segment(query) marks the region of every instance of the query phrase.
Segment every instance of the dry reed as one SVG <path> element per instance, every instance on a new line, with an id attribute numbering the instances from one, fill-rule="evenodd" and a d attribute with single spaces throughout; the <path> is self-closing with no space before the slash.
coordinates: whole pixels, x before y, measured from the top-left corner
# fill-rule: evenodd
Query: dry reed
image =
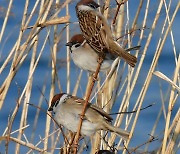
<path id="1" fill-rule="evenodd" d="M 61 92 L 66 92 L 71 94 L 80 96 L 104 109 L 108 113 L 119 112 L 113 116 L 114 120 L 114 125 L 130 131 L 130 136 L 128 140 L 124 141 L 115 134 L 98 131 L 91 140 L 90 150 L 93 154 L 101 150 L 109 150 L 115 153 L 153 152 L 158 153 L 174 153 L 178 151 L 179 144 L 178 139 L 180 132 L 180 109 L 177 109 L 179 105 L 180 85 L 180 61 L 179 46 L 177 38 L 178 32 L 173 31 L 178 22 L 180 3 L 178 0 L 172 1 L 161 0 L 157 2 L 147 1 L 141 0 L 137 2 L 125 0 L 114 1 L 110 0 L 102 1 L 97 1 L 103 6 L 100 10 L 109 21 L 114 37 L 124 46 L 129 47 L 141 45 L 140 51 L 131 51 L 138 58 L 138 62 L 135 68 L 131 68 L 117 58 L 112 65 L 111 70 L 105 73 L 96 73 L 98 79 L 96 84 L 92 84 L 92 78 L 87 76 L 85 71 L 72 67 L 69 48 L 65 48 L 64 44 L 69 41 L 70 37 L 76 33 L 71 29 L 76 28 L 78 34 L 79 31 L 73 18 L 75 9 L 73 8 L 77 1 L 67 0 L 63 1 L 43 0 L 38 0 L 34 2 L 27 0 L 24 3 L 24 8 L 20 7 L 17 9 L 23 9 L 21 17 L 15 17 L 22 21 L 17 25 L 13 25 L 18 27 L 15 40 L 6 52 L 5 47 L 8 39 L 14 36 L 8 34 L 8 20 L 11 20 L 11 11 L 17 12 L 13 10 L 14 1 L 10 0 L 4 16 L 0 34 L 0 59 L 1 63 L 0 70 L 1 79 L 0 96 L 0 113 L 5 114 L 3 108 L 8 106 L 8 110 L 6 111 L 7 123 L 0 126 L 3 131 L 0 136 L 0 146 L 8 153 L 13 150 L 17 154 L 25 151 L 28 153 L 36 152 L 65 153 L 72 153 L 74 146 L 73 141 L 75 136 L 70 132 L 62 128 L 52 121 L 52 117 L 43 112 L 43 108 L 47 109 L 54 94 Z M 152 99 L 158 106 L 156 118 L 152 118 L 151 127 L 149 131 L 150 136 L 139 129 L 148 123 L 143 117 L 141 113 L 143 106 L 146 106 L 146 100 L 151 97 L 149 103 Z M 25 82 L 13 96 L 11 90 L 16 79 L 24 66 L 30 58 L 26 72 L 27 76 L 20 74 Z M 88 144 L 89 138 L 84 138 L 79 142 L 79 136 L 75 139 L 79 144 L 77 149 L 82 154 L 86 149 Z M 169 58 L 173 59 L 173 63 L 161 62 L 161 57 L 166 55 L 165 51 L 166 43 L 171 45 L 168 49 Z M 47 75 L 41 76 L 42 70 L 38 70 L 45 56 L 48 63 L 44 70 Z M 152 96 L 151 92 L 147 91 L 153 86 L 159 94 Z M 151 108 L 143 111 L 148 113 L 150 117 L 154 117 Z M 137 133 L 139 137 L 146 136 L 142 142 L 135 138 Z M 163 70 L 164 65 L 169 65 L 172 71 Z M 147 65 L 148 56 L 151 56 L 151 62 Z M 153 142 L 158 143 L 156 148 L 152 147 Z M 29 122 L 29 117 L 34 117 L 33 122 Z M 38 98 L 34 91 L 39 91 L 39 96 Z M 44 119 L 40 116 L 42 111 Z M 41 131 L 38 131 L 38 127 L 41 127 Z M 155 79 L 158 84 L 153 83 Z M 45 81 L 40 85 L 40 81 Z M 58 62 L 60 58 L 62 63 Z M 35 99 L 37 101 L 30 102 Z M 146 110 L 151 110 L 152 113 Z"/>

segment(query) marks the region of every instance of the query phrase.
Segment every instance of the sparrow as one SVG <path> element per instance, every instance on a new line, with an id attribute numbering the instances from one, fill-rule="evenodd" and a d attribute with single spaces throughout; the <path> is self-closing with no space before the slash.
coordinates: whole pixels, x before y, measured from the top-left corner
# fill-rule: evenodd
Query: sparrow
<path id="1" fill-rule="evenodd" d="M 95 72 L 98 65 L 98 60 L 99 56 L 98 55 L 96 51 L 95 53 L 95 50 L 91 48 L 87 42 L 82 34 L 77 34 L 73 36 L 72 37 L 68 43 L 65 45 L 70 47 L 70 54 L 73 61 L 78 67 L 84 70 L 90 71 L 91 72 Z M 101 66 L 100 72 L 101 71 L 106 71 L 110 69 L 114 60 L 118 57 L 110 53 L 107 53 Z M 141 47 L 140 46 L 135 46 L 135 47 L 124 49 L 127 51 L 125 52 L 132 50 L 137 50 Z"/>
<path id="2" fill-rule="evenodd" d="M 73 132 L 77 132 L 77 130 L 79 123 L 80 117 L 85 100 L 82 99 L 72 95 L 65 93 L 59 93 L 61 94 L 56 94 L 52 99 L 51 104 L 48 110 L 48 111 L 52 111 L 54 116 L 54 120 L 59 124 L 64 126 L 67 129 Z M 130 133 L 126 131 L 112 125 L 111 122 L 113 120 L 111 116 L 107 114 L 104 110 L 90 103 L 89 103 L 86 110 L 85 115 L 83 119 L 81 131 L 81 135 L 84 136 L 88 136 L 90 137 L 99 130 L 104 130 L 113 132 L 125 139 L 128 139 Z"/>
<path id="3" fill-rule="evenodd" d="M 94 51 L 94 49 L 92 49 L 86 41 L 82 34 L 77 34 L 73 36 L 67 44 L 65 45 L 70 47 L 70 54 L 73 61 L 78 67 L 84 70 L 90 71 L 91 72 L 95 72 L 98 65 L 98 56 L 97 52 Z M 104 72 L 110 69 L 111 66 L 116 57 L 110 54 L 107 54 L 101 66 L 100 71 Z"/>
<path id="4" fill-rule="evenodd" d="M 114 55 L 118 56 L 125 60 L 130 66 L 134 67 L 138 59 L 134 56 L 125 51 L 114 39 L 112 35 L 112 32 L 105 18 L 97 9 L 99 6 L 97 3 L 92 0 L 79 0 L 81 1 L 77 3 L 76 8 L 76 13 L 78 18 L 81 31 L 87 42 L 98 54 L 99 56 L 104 57 L 105 54 L 109 52 L 110 53 Z"/>

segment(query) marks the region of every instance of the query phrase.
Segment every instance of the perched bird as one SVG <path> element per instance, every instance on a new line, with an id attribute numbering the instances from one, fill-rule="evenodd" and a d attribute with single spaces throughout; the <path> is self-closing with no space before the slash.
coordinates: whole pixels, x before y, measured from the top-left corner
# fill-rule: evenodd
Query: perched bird
<path id="1" fill-rule="evenodd" d="M 61 93 L 54 96 L 51 102 L 51 106 L 49 107 L 48 111 L 53 111 L 54 115 L 54 119 L 55 119 L 57 123 L 62 125 L 69 130 L 73 132 L 77 132 L 77 130 L 79 123 L 80 117 L 85 100 L 82 99 L 65 93 Z M 117 134 L 125 139 L 127 139 L 130 133 L 126 131 L 114 126 L 110 123 L 112 120 L 111 116 L 106 113 L 105 111 L 98 107 L 90 103 L 89 103 L 86 110 L 81 129 L 81 135 L 89 136 L 91 137 L 96 131 L 101 130 L 108 130 Z"/>
<path id="2" fill-rule="evenodd" d="M 99 6 L 97 3 L 92 0 L 79 0 L 81 1 L 77 3 L 76 7 L 76 11 L 79 22 L 80 27 L 81 31 L 87 42 L 100 56 L 104 57 L 105 54 L 109 52 L 110 53 L 117 56 L 122 57 L 130 66 L 134 67 L 137 61 L 137 58 L 134 56 L 126 52 L 114 39 L 112 35 L 112 32 L 109 27 L 107 21 L 104 17 L 97 9 Z"/>
<path id="3" fill-rule="evenodd" d="M 98 65 L 98 57 L 99 57 L 97 53 L 92 49 L 86 41 L 82 34 L 75 34 L 66 45 L 70 47 L 70 54 L 73 61 L 78 67 L 84 70 L 90 71 L 91 72 L 95 72 Z M 115 56 L 108 54 L 107 54 L 101 66 L 100 72 L 101 71 L 105 71 L 109 70 L 112 64 L 114 59 L 115 59 Z"/>

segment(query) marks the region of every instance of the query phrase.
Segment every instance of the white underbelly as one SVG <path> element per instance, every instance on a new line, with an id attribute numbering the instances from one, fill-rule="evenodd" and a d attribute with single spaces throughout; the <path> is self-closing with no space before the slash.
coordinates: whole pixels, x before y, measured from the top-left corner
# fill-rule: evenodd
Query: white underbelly
<path id="1" fill-rule="evenodd" d="M 74 51 L 74 53 L 71 53 L 71 56 L 75 64 L 82 69 L 87 70 L 92 72 L 96 72 L 95 71 L 98 65 L 97 58 L 98 60 L 97 54 L 96 56 L 89 54 L 87 58 L 87 54 L 82 52 L 81 53 L 80 55 L 79 53 Z M 111 66 L 113 62 L 113 60 L 104 60 L 103 64 L 102 62 L 101 69 L 99 70 L 104 71 L 108 71 L 106 70 L 110 69 Z"/>
<path id="2" fill-rule="evenodd" d="M 62 125 L 69 130 L 71 130 L 73 132 L 77 132 L 77 130 L 79 123 L 80 118 L 79 115 L 77 116 L 72 113 L 64 112 L 65 113 L 60 112 L 62 113 L 57 114 L 56 113 L 54 117 L 57 122 Z M 87 120 L 83 120 L 81 131 L 81 135 L 91 136 L 92 135 L 96 132 L 97 124 L 94 124 L 90 122 Z M 69 119 L 67 120 L 64 119 Z"/>

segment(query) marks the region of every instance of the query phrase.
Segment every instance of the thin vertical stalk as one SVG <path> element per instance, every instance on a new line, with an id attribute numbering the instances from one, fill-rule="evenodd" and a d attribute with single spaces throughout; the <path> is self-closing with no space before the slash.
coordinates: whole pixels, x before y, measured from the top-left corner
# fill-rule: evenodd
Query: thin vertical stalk
<path id="1" fill-rule="evenodd" d="M 17 42 L 16 42 L 8 55 L 6 59 L 3 63 L 0 69 L 0 75 L 6 67 L 7 65 L 10 61 L 13 56 L 14 53 L 16 48 Z M 1 94 L 1 90 L 0 92 Z"/>
<path id="2" fill-rule="evenodd" d="M 149 71 L 147 76 L 143 87 L 138 98 L 137 102 L 139 102 L 139 104 L 137 112 L 131 129 L 130 137 L 131 139 L 132 134 L 133 130 L 134 132 L 135 126 L 136 125 L 140 110 L 141 107 L 146 93 L 150 83 L 152 77 L 152 73 L 153 73 L 158 60 L 163 47 L 168 34 L 175 17 L 179 8 L 179 5 L 177 5 L 176 10 L 175 10 L 170 23 L 166 31 L 163 39 L 161 44 L 159 48 L 159 50 L 157 50 L 155 54 Z M 163 0 L 161 0 L 157 12 L 154 22 L 152 26 L 152 31 L 154 28 L 154 27 L 156 24 L 159 17 L 163 2 Z M 127 143 L 125 146 L 127 147 L 130 141 L 129 139 Z M 149 38 L 148 41 L 152 36 L 152 35 L 150 32 Z M 122 152 L 125 153 L 125 150 Z M 149 43 L 145 44 L 148 45 L 148 44 Z"/>
<path id="3" fill-rule="evenodd" d="M 164 3 L 166 12 L 166 16 L 165 23 L 166 23 L 167 19 L 169 24 L 170 22 L 169 13 L 171 6 L 172 0 L 169 1 L 169 5 L 167 9 L 167 6 L 166 1 L 164 0 Z M 177 57 L 176 52 L 176 51 L 174 39 L 173 33 L 171 28 L 170 32 L 171 38 L 173 49 L 174 52 L 175 62 L 177 65 L 177 60 L 176 55 Z M 165 25 L 165 24 L 164 24 L 164 25 Z"/>
<path id="4" fill-rule="evenodd" d="M 31 141 L 30 139 L 31 143 L 33 143 L 35 135 L 35 132 L 38 125 L 38 120 L 40 112 L 40 111 L 41 110 L 37 109 L 34 120 L 32 133 L 31 136 Z M 39 99 L 38 107 L 41 107 L 42 105 L 43 100 L 44 98 L 44 94 L 46 90 L 46 83 L 47 77 L 46 75 L 45 79 L 42 89 L 41 94 L 42 92 L 42 94 Z"/>
<path id="5" fill-rule="evenodd" d="M 106 0 L 105 3 L 104 7 L 103 14 L 106 19 L 108 18 L 109 10 L 110 0 Z"/>
<path id="6" fill-rule="evenodd" d="M 70 50 L 68 46 L 66 47 L 67 53 L 67 91 L 66 89 L 67 93 L 70 93 Z M 66 41 L 69 42 L 70 33 L 69 24 L 67 24 L 66 31 Z M 69 15 L 69 4 L 66 4 L 66 15 Z"/>
<path id="7" fill-rule="evenodd" d="M 164 104 L 167 99 L 169 93 L 169 89 L 167 90 L 167 94 L 165 95 L 163 95 L 162 88 L 160 88 L 161 98 L 162 104 L 162 105 L 159 111 L 155 122 L 150 134 L 152 135 L 148 138 L 150 139 L 153 135 L 154 137 L 154 134 L 159 122 L 163 111 L 166 111 L 164 110 L 165 108 Z M 150 143 L 148 143 L 145 147 L 145 151 L 147 152 L 148 148 Z M 160 87 L 161 87 L 161 82 L 159 82 Z M 164 116 L 166 120 L 166 116 L 164 114 Z"/>
<path id="8" fill-rule="evenodd" d="M 3 24 L 0 35 L 0 44 L 2 39 L 2 38 L 5 30 L 8 19 L 9 15 L 10 14 L 13 2 L 13 0 L 10 0 L 7 11 Z"/>
<path id="9" fill-rule="evenodd" d="M 21 31 L 19 37 L 17 41 L 16 50 L 12 64 L 8 75 L 6 79 L 3 83 L 0 90 L 0 110 L 2 106 L 8 90 L 12 80 L 14 77 L 19 68 L 22 64 L 27 56 L 27 54 L 26 54 L 24 58 L 23 57 L 25 51 L 28 47 L 28 45 L 30 42 L 31 41 L 33 42 L 35 40 L 34 37 L 36 35 L 37 35 L 40 29 L 40 27 L 37 31 L 37 33 L 35 33 L 35 29 L 37 28 L 40 18 L 44 11 L 44 8 L 40 13 L 40 15 L 37 20 L 31 31 L 28 36 L 27 40 L 26 41 L 23 45 L 20 46 L 20 44 L 22 36 L 22 32 Z M 27 10 L 27 6 L 24 7 L 26 8 L 23 16 L 22 25 L 24 25 L 25 19 L 24 19 L 26 15 Z M 31 47 L 33 43 L 30 45 L 30 47 L 28 51 L 27 49 L 27 53 L 29 52 Z M 19 52 L 19 48 L 21 48 L 21 52 Z M 23 26 L 21 26 L 21 29 L 23 29 Z M 46 3 L 46 5 L 48 4 L 50 3 Z"/>
<path id="10" fill-rule="evenodd" d="M 180 133 L 180 120 L 178 120 L 178 122 L 175 128 L 175 130 L 171 139 L 168 145 L 167 144 L 166 152 L 164 153 L 171 154 L 172 153 L 176 153 L 174 149 L 175 144 L 178 142 L 178 138 Z"/>
<path id="11" fill-rule="evenodd" d="M 24 11 L 22 22 L 22 27 L 21 27 L 22 29 L 25 23 L 25 20 L 27 16 L 27 11 L 29 3 L 29 0 L 26 0 Z M 20 31 L 19 39 L 17 44 L 19 44 L 15 47 L 17 47 L 16 50 L 16 54 L 15 52 L 13 63 L 14 61 L 14 59 L 15 61 L 18 55 L 18 52 L 20 44 L 21 38 L 22 40 L 23 31 Z M 16 144 L 16 148 L 15 153 L 18 154 L 19 152 L 20 144 Z M 20 139 L 22 134 L 21 131 L 20 131 L 18 135 L 18 139 Z M 22 127 L 22 120 L 20 124 L 21 127 L 20 128 Z M 12 65 L 13 67 L 13 64 Z M 29 73 L 30 75 L 30 72 Z"/>
<path id="12" fill-rule="evenodd" d="M 51 77 L 52 75 L 51 82 L 51 86 L 49 98 L 49 105 L 54 94 L 54 90 L 55 74 L 56 58 L 56 52 L 54 56 L 54 48 L 53 46 L 53 51 L 51 53 L 52 57 L 52 61 L 51 64 L 52 68 Z M 52 7 L 53 1 L 54 0 L 49 0 L 49 3 L 48 1 L 44 1 L 41 2 L 41 10 L 40 8 L 41 12 L 45 7 L 46 9 L 44 10 L 44 14 L 43 14 L 41 22 L 44 22 L 45 21 L 47 17 L 51 7 Z M 45 134 L 44 145 L 43 149 L 45 150 L 43 151 L 46 151 L 48 146 L 48 136 L 50 128 L 50 123 L 51 119 L 47 114 L 46 119 Z M 47 38 L 49 38 L 50 30 L 48 30 Z M 47 3 L 47 2 L 48 2 L 48 6 Z"/>
<path id="13" fill-rule="evenodd" d="M 140 14 L 140 10 L 141 11 L 144 0 L 140 0 L 138 8 L 136 12 L 136 14 L 133 21 L 132 28 L 135 28 L 138 18 Z M 146 10 L 146 12 L 147 12 L 147 11 Z"/>
<path id="14" fill-rule="evenodd" d="M 30 98 L 31 94 L 32 84 L 33 80 L 33 76 L 30 76 L 31 74 L 31 70 L 32 72 L 35 63 L 35 59 L 37 50 L 38 38 L 37 37 L 34 39 L 37 39 L 35 42 L 32 55 L 31 60 L 29 71 L 29 75 L 28 79 L 29 78 L 27 85 L 27 89 L 26 89 L 24 102 L 22 111 L 20 124 L 19 128 L 21 128 L 25 126 L 26 124 L 27 117 L 28 111 L 28 106 L 30 106 L 26 103 L 29 103 Z M 23 132 L 23 130 L 20 130 L 17 138 L 20 139 L 21 139 Z M 16 153 L 19 153 L 19 146 L 21 145 L 17 144 L 16 147 Z"/>
<path id="15" fill-rule="evenodd" d="M 85 114 L 86 108 L 88 104 L 89 99 L 91 95 L 92 90 L 94 86 L 95 82 L 97 79 L 100 69 L 101 65 L 103 61 L 103 58 L 101 57 L 99 57 L 99 60 L 97 68 L 93 78 L 91 78 L 91 81 L 89 87 L 87 91 L 88 91 L 86 96 L 84 105 L 82 111 L 80 118 L 79 124 L 78 126 L 77 133 L 75 139 L 75 145 L 74 154 L 78 153 L 77 152 L 78 144 L 81 130 L 83 119 Z"/>
<path id="16" fill-rule="evenodd" d="M 169 105 L 168 106 L 168 111 L 167 115 L 165 128 L 163 141 L 162 148 L 162 153 L 165 153 L 166 149 L 167 140 L 168 136 L 168 132 L 170 121 L 172 110 L 174 106 L 174 101 L 175 95 L 174 97 L 175 93 L 175 89 L 172 85 L 172 89 L 170 93 Z M 177 81 L 178 75 L 180 68 L 180 56 L 179 54 L 178 61 L 174 74 L 173 82 L 176 83 Z M 178 12 L 177 11 L 180 7 L 180 3 L 179 1 L 179 6 L 177 5 L 176 9 L 173 15 L 172 19 L 173 21 L 173 17 L 177 14 L 174 14 Z M 171 27 L 172 21 L 170 25 L 169 27 Z"/>
<path id="17" fill-rule="evenodd" d="M 78 90 L 79 84 L 80 86 L 80 81 L 82 76 L 83 70 L 81 69 L 77 80 L 76 83 L 76 84 L 72 93 L 72 95 L 76 95 Z"/>

